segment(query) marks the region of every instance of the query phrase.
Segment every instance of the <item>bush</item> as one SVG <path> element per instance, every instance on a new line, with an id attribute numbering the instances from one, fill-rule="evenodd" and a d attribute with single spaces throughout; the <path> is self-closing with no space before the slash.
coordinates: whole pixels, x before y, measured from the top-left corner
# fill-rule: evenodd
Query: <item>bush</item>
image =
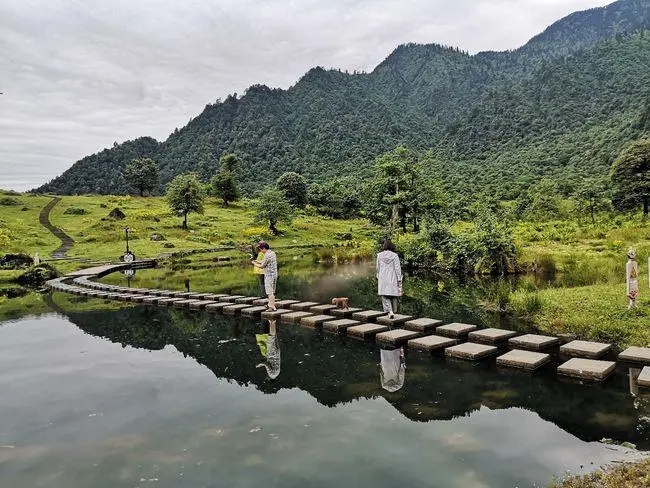
<path id="1" fill-rule="evenodd" d="M 62 213 L 65 215 L 86 215 L 91 213 L 87 210 L 83 208 L 77 207 L 69 207 Z"/>
<path id="2" fill-rule="evenodd" d="M 41 263 L 40 265 L 34 266 L 18 277 L 15 281 L 21 286 L 33 288 L 39 288 L 43 286 L 46 281 L 56 278 L 60 276 L 56 269 L 45 263 Z"/>
<path id="3" fill-rule="evenodd" d="M 1 198 L 0 199 L 0 205 L 5 206 L 16 206 L 21 204 L 21 202 L 15 198 L 11 197 L 3 197 Z"/>

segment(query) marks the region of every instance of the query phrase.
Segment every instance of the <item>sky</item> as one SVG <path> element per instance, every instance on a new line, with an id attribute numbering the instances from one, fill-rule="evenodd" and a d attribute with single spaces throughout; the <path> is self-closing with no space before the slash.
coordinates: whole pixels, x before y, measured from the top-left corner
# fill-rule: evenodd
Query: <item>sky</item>
<path id="1" fill-rule="evenodd" d="M 556 21 L 574 11 L 606 5 L 612 0 L 123 0 L 0 0 L 0 107 L 0 188 L 24 191 L 49 181 L 82 158 L 117 143 L 145 135 L 164 141 L 172 131 L 200 113 L 206 105 L 257 83 L 287 89 L 313 66 L 370 72 L 402 42 L 437 43 L 458 47 L 470 52 L 515 49 Z"/>

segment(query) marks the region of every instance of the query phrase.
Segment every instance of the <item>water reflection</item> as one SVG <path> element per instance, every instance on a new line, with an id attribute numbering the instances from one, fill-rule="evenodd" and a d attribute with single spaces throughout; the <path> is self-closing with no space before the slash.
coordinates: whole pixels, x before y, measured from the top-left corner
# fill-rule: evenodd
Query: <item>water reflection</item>
<path id="1" fill-rule="evenodd" d="M 406 368 L 404 351 L 403 347 L 395 349 L 380 349 L 380 381 L 383 389 L 391 393 L 400 390 L 404 385 Z"/>
<path id="2" fill-rule="evenodd" d="M 262 332 L 254 335 L 261 354 L 265 360 L 263 363 L 257 364 L 257 368 L 265 368 L 269 379 L 274 380 L 279 376 L 281 367 L 281 362 L 280 345 L 277 330 L 276 320 L 263 320 L 261 324 Z"/>

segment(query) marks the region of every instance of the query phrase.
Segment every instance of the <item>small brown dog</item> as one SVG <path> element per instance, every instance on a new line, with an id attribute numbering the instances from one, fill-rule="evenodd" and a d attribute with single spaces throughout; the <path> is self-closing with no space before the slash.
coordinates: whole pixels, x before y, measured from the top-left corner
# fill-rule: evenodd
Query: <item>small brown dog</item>
<path id="1" fill-rule="evenodd" d="M 334 304 L 339 309 L 349 309 L 349 298 L 347 297 L 339 297 L 337 298 L 333 298 L 331 302 L 333 306 Z"/>

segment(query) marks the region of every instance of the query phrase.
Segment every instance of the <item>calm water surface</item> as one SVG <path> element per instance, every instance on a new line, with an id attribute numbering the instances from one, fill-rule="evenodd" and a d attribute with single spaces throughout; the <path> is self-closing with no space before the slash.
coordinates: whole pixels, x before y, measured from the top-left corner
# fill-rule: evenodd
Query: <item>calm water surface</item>
<path id="1" fill-rule="evenodd" d="M 626 369 L 602 386 L 588 386 L 560 381 L 550 371 L 532 376 L 497 370 L 491 362 L 473 366 L 406 351 L 403 387 L 390 393 L 381 384 L 382 361 L 379 348 L 295 326 L 277 325 L 280 375 L 272 381 L 263 367 L 263 350 L 277 355 L 264 327 L 253 320 L 194 312 L 117 304 L 56 294 L 47 298 L 53 313 L 0 324 L 0 485 L 10 487 L 321 487 L 344 486 L 393 487 L 397 485 L 470 488 L 545 486 L 549 479 L 568 470 L 580 472 L 623 457 L 625 450 L 596 442 L 604 437 L 634 442 L 641 448 L 650 449 L 649 398 L 630 394 Z M 358 303 L 373 300 L 368 273 L 354 267 L 285 278 L 284 293 L 301 298 L 324 295 L 342 289 Z M 462 299 L 436 284 L 426 289 L 440 301 L 437 305 L 414 288 L 404 306 L 445 314 Z M 133 277 L 140 280 L 163 279 L 185 283 L 172 273 L 156 270 Z M 483 316 L 468 305 L 458 313 L 481 320 Z M 384 366 L 384 379 L 399 363 Z"/>

